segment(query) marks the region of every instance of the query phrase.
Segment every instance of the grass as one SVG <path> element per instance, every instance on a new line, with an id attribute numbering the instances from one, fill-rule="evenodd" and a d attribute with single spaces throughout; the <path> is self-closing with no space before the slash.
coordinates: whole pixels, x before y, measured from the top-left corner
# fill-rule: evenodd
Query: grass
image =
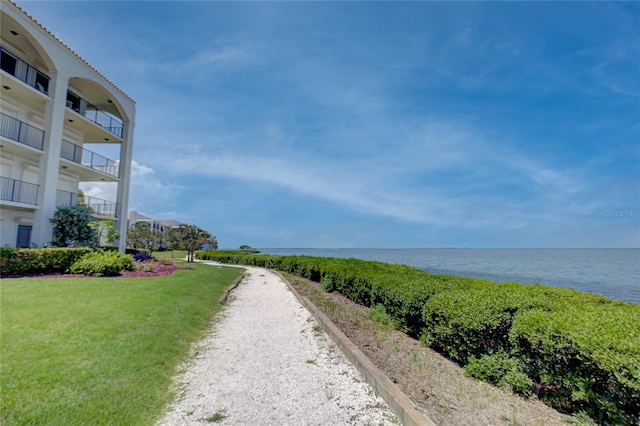
<path id="1" fill-rule="evenodd" d="M 211 423 L 215 423 L 223 421 L 227 416 L 224 413 L 224 411 L 218 411 L 211 416 L 207 418 L 206 419 L 207 422 Z"/>
<path id="2" fill-rule="evenodd" d="M 48 424 L 73 425 L 131 424 L 142 425 L 155 423 L 172 397 L 171 390 L 172 378 L 180 362 L 186 359 L 190 344 L 203 336 L 213 317 L 222 307 L 217 301 L 242 271 L 234 268 L 215 268 L 199 264 L 195 270 L 180 270 L 169 276 L 146 278 L 37 278 L 3 279 L 0 284 L 0 320 L 2 336 L 0 351 L 2 366 L 0 373 L 0 425 Z"/>
<path id="3" fill-rule="evenodd" d="M 165 258 L 171 258 L 178 263 L 186 262 L 185 259 L 187 255 L 187 251 L 177 251 L 170 250 L 172 251 L 156 251 L 151 254 L 158 259 Z"/>

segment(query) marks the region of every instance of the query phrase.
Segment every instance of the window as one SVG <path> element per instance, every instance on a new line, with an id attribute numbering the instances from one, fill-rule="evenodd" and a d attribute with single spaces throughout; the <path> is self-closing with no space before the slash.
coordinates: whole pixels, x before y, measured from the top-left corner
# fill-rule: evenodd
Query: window
<path id="1" fill-rule="evenodd" d="M 1 53 L 1 69 L 10 74 L 15 76 L 17 60 L 14 56 L 3 50 Z"/>

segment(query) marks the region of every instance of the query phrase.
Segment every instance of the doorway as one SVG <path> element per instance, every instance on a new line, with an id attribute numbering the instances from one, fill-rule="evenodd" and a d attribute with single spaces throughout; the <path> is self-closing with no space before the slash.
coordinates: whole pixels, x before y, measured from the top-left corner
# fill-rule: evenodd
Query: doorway
<path id="1" fill-rule="evenodd" d="M 24 225 L 18 225 L 16 247 L 22 248 L 26 248 L 30 247 L 30 242 L 31 236 L 32 226 Z"/>

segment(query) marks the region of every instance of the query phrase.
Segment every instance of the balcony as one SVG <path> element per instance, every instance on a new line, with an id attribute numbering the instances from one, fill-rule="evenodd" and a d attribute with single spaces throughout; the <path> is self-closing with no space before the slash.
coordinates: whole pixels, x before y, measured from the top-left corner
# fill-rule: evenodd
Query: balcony
<path id="1" fill-rule="evenodd" d="M 119 177 L 119 164 L 114 161 L 71 142 L 64 140 L 62 142 L 61 157 L 65 159 L 81 165 L 117 178 Z"/>
<path id="2" fill-rule="evenodd" d="M 4 137 L 39 150 L 43 150 L 45 132 L 37 128 L 3 113 L 0 113 L 0 136 Z"/>
<path id="3" fill-rule="evenodd" d="M 87 207 L 97 218 L 108 218 L 112 219 L 116 218 L 117 203 L 112 201 L 105 200 L 94 197 L 87 196 L 76 193 L 63 190 L 57 190 L 57 199 L 56 206 L 77 205 L 81 205 Z"/>
<path id="4" fill-rule="evenodd" d="M 81 115 L 90 121 L 98 125 L 113 134 L 122 139 L 124 123 L 118 118 L 108 113 L 101 110 L 84 99 L 69 90 L 67 93 L 66 107 Z"/>
<path id="5" fill-rule="evenodd" d="M 45 74 L 27 63 L 5 49 L 4 47 L 0 46 L 1 69 L 14 77 L 20 81 L 37 90 L 44 94 L 48 94 L 48 90 L 50 78 Z"/>
<path id="6" fill-rule="evenodd" d="M 5 177 L 0 177 L 0 189 L 1 191 L 0 196 L 2 201 L 6 201 L 24 204 L 27 204 L 36 206 L 37 204 L 39 185 Z"/>

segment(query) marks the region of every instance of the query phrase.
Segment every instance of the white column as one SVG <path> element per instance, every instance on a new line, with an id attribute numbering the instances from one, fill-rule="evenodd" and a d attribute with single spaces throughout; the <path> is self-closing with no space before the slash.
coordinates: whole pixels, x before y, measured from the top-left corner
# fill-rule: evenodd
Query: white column
<path id="1" fill-rule="evenodd" d="M 116 216 L 118 219 L 116 223 L 116 228 L 120 235 L 118 246 L 120 251 L 124 253 L 126 246 L 127 220 L 129 193 L 130 191 L 131 173 L 131 167 L 133 151 L 133 142 L 135 123 L 132 121 L 125 121 L 123 130 L 124 142 L 121 144 L 119 161 L 120 165 L 120 177 L 117 190 L 117 203 Z M 132 117 L 135 117 L 135 106 L 132 112 Z"/>
<path id="2" fill-rule="evenodd" d="M 39 175 L 38 208 L 35 213 L 31 239 L 34 244 L 41 246 L 51 241 L 53 228 L 50 221 L 56 208 L 56 201 L 61 149 L 64 126 L 64 117 L 66 105 L 66 96 L 68 88 L 68 78 L 60 74 L 52 75 L 49 84 L 49 92 L 50 100 L 47 105 L 45 116 L 45 127 L 44 153 L 41 158 L 39 166 Z"/>

